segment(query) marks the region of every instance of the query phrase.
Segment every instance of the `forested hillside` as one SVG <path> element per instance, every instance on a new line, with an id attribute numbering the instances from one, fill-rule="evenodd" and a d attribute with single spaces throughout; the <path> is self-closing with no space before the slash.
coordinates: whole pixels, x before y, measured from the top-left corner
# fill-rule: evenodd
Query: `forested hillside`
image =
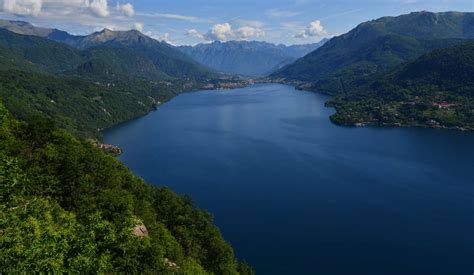
<path id="1" fill-rule="evenodd" d="M 337 112 L 331 119 L 336 123 L 349 125 L 362 124 L 410 125 L 415 126 L 442 127 L 465 129 L 474 129 L 474 42 L 468 42 L 463 44 L 444 49 L 436 50 L 423 56 L 412 62 L 398 67 L 390 72 L 376 78 L 368 84 L 357 88 L 346 95 L 338 97 L 330 104 L 336 107 Z"/>
<path id="2" fill-rule="evenodd" d="M 410 14 L 394 17 L 386 17 L 363 23 L 348 33 L 332 39 L 319 49 L 274 73 L 271 78 L 276 80 L 295 83 L 307 89 L 333 94 L 348 92 L 355 87 L 365 83 L 376 74 L 385 72 L 398 65 L 416 58 L 423 54 L 435 49 L 442 48 L 459 43 L 464 39 L 474 38 L 474 13 L 449 12 L 445 13 L 416 12 Z"/>
<path id="3" fill-rule="evenodd" d="M 229 244 L 224 241 L 210 214 L 196 208 L 190 198 L 178 196 L 168 189 L 146 184 L 143 180 L 132 175 L 128 169 L 112 156 L 100 150 L 86 138 L 100 138 L 101 129 L 145 114 L 155 107 L 182 92 L 220 81 L 219 77 L 169 45 L 149 38 L 136 31 L 126 32 L 105 31 L 84 37 L 75 37 L 61 31 L 38 28 L 26 23 L 0 21 L 0 40 L 0 175 L 0 272 L 102 273 L 221 274 L 251 274 L 252 270 L 245 264 L 238 263 Z M 67 40 L 73 46 L 52 40 Z"/>
<path id="4" fill-rule="evenodd" d="M 149 70 L 157 71 L 151 75 L 155 77 L 158 75 L 177 78 L 207 79 L 218 77 L 212 72 L 175 48 L 165 42 L 158 41 L 147 36 L 136 30 L 124 31 L 112 31 L 107 29 L 84 36 L 75 36 L 61 30 L 36 27 L 26 22 L 0 20 L 0 28 L 14 33 L 23 35 L 23 39 L 37 41 L 30 37 L 42 38 L 43 41 L 49 40 L 59 42 L 77 49 L 82 50 L 99 48 L 100 51 L 88 52 L 88 55 L 102 53 L 100 49 L 106 49 L 105 54 L 113 54 L 106 56 L 109 58 L 101 61 L 109 61 L 121 68 L 134 75 L 140 75 L 140 73 L 144 73 L 149 76 Z M 140 65 L 144 65 L 143 68 L 135 66 L 129 67 L 138 57 Z M 70 60 L 65 62 L 70 65 Z M 49 56 L 54 59 L 57 57 Z"/>
<path id="5" fill-rule="evenodd" d="M 145 184 L 142 180 L 132 175 L 119 161 L 97 149 L 87 142 L 79 140 L 66 132 L 55 128 L 52 121 L 40 117 L 30 118 L 26 123 L 14 120 L 0 102 L 0 264 L 2 272 L 106 273 L 113 272 L 175 274 L 252 274 L 251 270 L 246 264 L 238 263 L 229 244 L 224 241 L 208 213 L 195 208 L 189 197 L 179 197 L 166 188 L 160 188 Z"/>
<path id="6" fill-rule="evenodd" d="M 54 119 L 59 127 L 67 129 L 83 137 L 100 136 L 98 130 L 146 114 L 155 106 L 170 99 L 180 92 L 193 89 L 214 81 L 212 77 L 208 78 L 177 78 L 169 76 L 147 57 L 132 49 L 126 48 L 102 46 L 84 50 L 79 50 L 64 44 L 39 37 L 21 35 L 0 28 L 0 58 L 4 61 L 0 65 L 0 95 L 8 109 L 15 115 L 22 118 L 32 115 L 40 115 Z"/>

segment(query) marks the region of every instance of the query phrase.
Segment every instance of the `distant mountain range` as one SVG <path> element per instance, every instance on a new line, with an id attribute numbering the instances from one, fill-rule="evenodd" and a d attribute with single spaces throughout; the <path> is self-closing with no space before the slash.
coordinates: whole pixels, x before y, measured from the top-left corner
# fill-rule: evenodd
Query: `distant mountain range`
<path id="1" fill-rule="evenodd" d="M 43 116 L 54 120 L 59 127 L 67 129 L 81 136 L 87 137 L 101 135 L 98 130 L 146 114 L 155 106 L 170 99 L 182 91 L 200 88 L 220 80 L 221 75 L 210 70 L 167 43 L 157 41 L 144 35 L 137 31 L 115 32 L 107 29 L 87 36 L 74 36 L 59 30 L 34 27 L 28 23 L 16 21 L 0 21 L 0 96 L 7 108 L 20 119 L 31 116 Z"/>
<path id="2" fill-rule="evenodd" d="M 223 75 L 218 72 L 251 76 L 263 76 L 276 70 L 264 80 L 291 83 L 301 88 L 337 95 L 331 104 L 338 110 L 331 120 L 341 124 L 433 125 L 443 127 L 473 128 L 472 101 L 470 78 L 455 78 L 466 74 L 455 65 L 468 67 L 461 59 L 471 60 L 471 46 L 460 46 L 474 39 L 474 13 L 447 12 L 443 13 L 417 12 L 395 17 L 385 17 L 360 24 L 348 33 L 317 44 L 294 46 L 275 45 L 263 42 L 235 41 L 177 47 L 153 39 L 137 31 L 112 31 L 107 29 L 85 36 L 75 36 L 59 30 L 34 27 L 29 23 L 14 21 L 0 21 L 0 95 L 13 114 L 46 114 L 57 121 L 60 126 L 88 135 L 101 128 L 144 114 L 153 106 L 169 99 L 181 91 L 211 86 Z M 435 58 L 443 59 L 447 70 L 445 76 Z M 430 77 L 417 77 L 422 72 Z M 432 57 L 425 62 L 418 58 Z M 457 74 L 446 78 L 450 71 Z M 299 56 L 303 57 L 289 64 Z M 436 80 L 444 80 L 439 85 Z"/>
<path id="3" fill-rule="evenodd" d="M 386 17 L 363 23 L 348 33 L 332 39 L 319 49 L 272 74 L 271 78 L 297 83 L 305 88 L 333 94 L 345 92 L 349 93 L 352 88 L 367 82 L 373 75 L 384 72 L 404 62 L 412 60 L 432 50 L 459 43 L 466 39 L 474 39 L 474 13 L 448 12 L 444 13 L 417 12 L 395 17 Z"/>
<path id="4" fill-rule="evenodd" d="M 103 49 L 115 49 L 111 51 L 105 50 L 103 53 L 110 56 L 100 62 L 105 62 L 114 63 L 115 67 L 120 67 L 122 71 L 133 75 L 142 74 L 149 76 L 155 77 L 159 75 L 177 78 L 192 78 L 203 79 L 215 76 L 213 72 L 165 42 L 160 42 L 134 30 L 128 31 L 112 31 L 107 29 L 85 36 L 75 36 L 61 30 L 36 27 L 26 22 L 0 20 L 0 28 L 19 34 L 39 37 L 63 43 L 80 50 L 94 49 L 96 53 Z M 140 65 L 139 67 L 135 66 L 129 67 L 130 64 Z M 92 58 L 91 62 L 98 61 Z"/>
<path id="5" fill-rule="evenodd" d="M 39 37 L 60 42 L 81 50 L 85 50 L 100 47 L 131 49 L 139 53 L 158 70 L 171 77 L 206 77 L 213 71 L 246 76 L 265 76 L 284 66 L 289 64 L 322 46 L 328 40 L 325 39 L 318 43 L 301 45 L 286 46 L 281 44 L 277 45 L 265 42 L 249 41 L 231 41 L 223 43 L 218 41 L 208 44 L 199 44 L 195 46 L 185 46 L 175 47 L 164 42 L 160 42 L 134 30 L 128 31 L 112 31 L 108 29 L 83 36 L 72 35 L 62 30 L 37 27 L 27 22 L 0 20 L 0 28 L 19 34 Z M 147 75 L 155 76 L 158 74 L 148 72 Z M 150 69 L 149 64 L 145 68 Z"/>
<path id="6" fill-rule="evenodd" d="M 277 45 L 271 43 L 254 41 L 237 41 L 221 42 L 217 41 L 209 44 L 199 44 L 195 46 L 182 46 L 178 48 L 182 51 L 187 54 L 197 61 L 212 69 L 230 74 L 234 74 L 248 76 L 263 76 L 269 74 L 285 65 L 292 63 L 297 59 L 306 55 L 323 45 L 327 40 L 325 39 L 318 43 L 301 45 L 286 46 L 281 44 Z"/>
<path id="7" fill-rule="evenodd" d="M 12 272 L 27 271 L 62 272 L 134 272 L 165 274 L 254 274 L 247 264 L 238 262 L 230 245 L 223 239 L 210 214 L 196 208 L 190 199 L 174 194 L 168 189 L 146 184 L 144 180 L 136 177 L 114 157 L 118 148 L 100 143 L 101 129 L 144 115 L 157 106 L 185 90 L 199 89 L 220 77 L 168 44 L 156 41 L 136 31 L 124 32 L 102 31 L 89 36 L 77 37 L 60 31 L 34 27 L 24 22 L 3 22 L 4 28 L 0 28 L 0 204 L 1 236 L 0 269 Z"/>

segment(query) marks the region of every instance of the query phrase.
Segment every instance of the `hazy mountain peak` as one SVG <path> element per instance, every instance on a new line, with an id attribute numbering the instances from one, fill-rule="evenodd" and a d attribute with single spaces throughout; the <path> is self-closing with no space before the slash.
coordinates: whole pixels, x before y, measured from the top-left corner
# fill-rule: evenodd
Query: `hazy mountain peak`
<path id="1" fill-rule="evenodd" d="M 99 34 L 106 35 L 111 35 L 115 32 L 113 30 L 106 28 L 105 27 L 102 31 L 98 32 Z"/>
<path id="2" fill-rule="evenodd" d="M 16 33 L 24 35 L 31 35 L 43 37 L 46 37 L 54 31 L 54 29 L 45 28 L 37 27 L 27 22 L 21 21 L 16 21 L 4 20 L 0 19 L 0 28 L 3 28 Z"/>
<path id="3" fill-rule="evenodd" d="M 251 76 L 262 76 L 268 74 L 284 65 L 288 64 L 305 55 L 311 52 L 326 42 L 326 39 L 319 43 L 302 45 L 286 46 L 281 44 L 277 45 L 268 42 L 260 41 L 237 41 L 233 40 L 225 42 L 216 41 L 208 44 L 200 44 L 193 46 L 185 46 L 179 47 L 180 50 L 192 57 L 197 61 L 213 69 L 227 73 Z"/>
<path id="4" fill-rule="evenodd" d="M 148 37 L 136 30 L 120 31 L 116 31 L 106 28 L 105 27 L 102 31 L 91 34 L 90 36 L 93 37 L 104 40 L 120 38 L 124 39 L 138 37 Z"/>

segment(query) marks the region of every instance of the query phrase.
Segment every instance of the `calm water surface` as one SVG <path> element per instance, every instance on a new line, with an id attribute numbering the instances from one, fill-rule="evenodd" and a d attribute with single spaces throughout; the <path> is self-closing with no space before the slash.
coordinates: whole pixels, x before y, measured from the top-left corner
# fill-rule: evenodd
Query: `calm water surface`
<path id="1" fill-rule="evenodd" d="M 204 91 L 180 95 L 147 116 L 108 130 L 105 135 L 106 142 L 118 145 L 126 151 L 120 159 L 137 174 L 154 183 L 171 187 L 175 192 L 190 194 L 199 206 L 212 212 L 225 238 L 232 243 L 239 258 L 244 258 L 254 266 L 258 274 L 398 274 L 474 274 L 474 134 L 440 130 L 380 128 L 349 128 L 334 126 L 327 117 L 334 111 L 323 106 L 328 97 L 279 85 L 261 85 L 229 91 Z"/>

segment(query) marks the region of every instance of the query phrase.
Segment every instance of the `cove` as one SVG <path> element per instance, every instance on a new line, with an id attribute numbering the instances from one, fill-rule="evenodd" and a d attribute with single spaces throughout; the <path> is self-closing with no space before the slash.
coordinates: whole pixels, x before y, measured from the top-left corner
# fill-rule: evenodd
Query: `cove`
<path id="1" fill-rule="evenodd" d="M 191 195 L 198 206 L 211 212 L 226 239 L 232 244 L 238 257 L 247 260 L 258 274 L 472 274 L 474 268 L 474 133 L 441 130 L 406 128 L 352 128 L 335 126 L 328 119 L 334 111 L 323 106 L 328 97 L 310 92 L 298 91 L 288 85 L 253 85 L 246 88 L 227 91 L 202 91 L 182 94 L 145 117 L 115 127 L 105 132 L 105 142 L 120 146 L 125 151 L 120 159 L 135 173 L 151 183 L 169 187 L 178 193 Z"/>

